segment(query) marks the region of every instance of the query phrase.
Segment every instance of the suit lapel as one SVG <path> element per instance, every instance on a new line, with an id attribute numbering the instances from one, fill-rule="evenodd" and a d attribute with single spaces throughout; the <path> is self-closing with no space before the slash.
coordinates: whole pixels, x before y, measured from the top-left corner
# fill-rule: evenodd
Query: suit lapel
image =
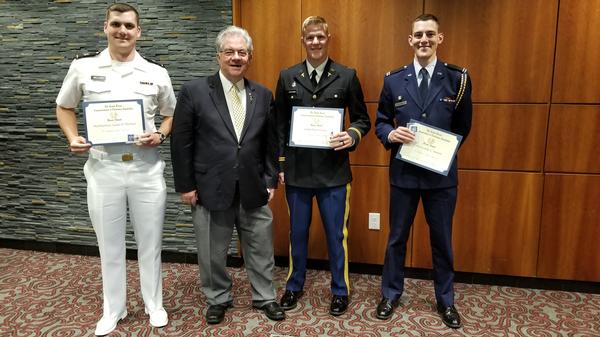
<path id="1" fill-rule="evenodd" d="M 314 92 L 314 90 L 311 82 L 310 81 L 309 75 L 306 66 L 306 62 L 303 62 L 302 64 L 297 67 L 297 69 L 295 69 L 295 73 L 294 78 L 296 82 L 301 84 L 304 87 L 310 92 Z"/>
<path id="2" fill-rule="evenodd" d="M 430 83 L 427 97 L 423 105 L 423 110 L 427 109 L 428 106 L 432 103 L 434 99 L 442 88 L 442 81 L 445 75 L 445 70 L 440 61 L 438 60 L 434 69 L 433 75 L 432 75 Z"/>
<path id="3" fill-rule="evenodd" d="M 237 135 L 236 137 L 235 131 L 228 108 L 227 103 L 220 78 L 218 72 L 214 75 L 208 78 L 210 89 L 210 96 L 216 109 L 224 123 L 227 129 L 233 137 L 237 140 Z"/>
<path id="4" fill-rule="evenodd" d="M 330 84 L 337 78 L 339 77 L 339 75 L 337 71 L 333 61 L 329 58 L 328 62 L 325 67 L 322 75 L 315 91 L 316 92 L 320 91 L 327 87 Z"/>
<path id="5" fill-rule="evenodd" d="M 255 112 L 256 102 L 257 97 L 256 96 L 255 89 L 247 79 L 244 79 L 245 84 L 246 98 L 246 111 L 243 129 L 242 130 L 239 141 L 241 143 L 245 135 L 250 123 L 252 120 Z"/>
<path id="6" fill-rule="evenodd" d="M 405 84 L 406 90 L 409 94 L 413 101 L 417 103 L 418 107 L 423 111 L 423 104 L 418 91 L 417 79 L 415 74 L 415 70 L 413 65 L 409 65 L 409 72 L 405 76 Z"/>

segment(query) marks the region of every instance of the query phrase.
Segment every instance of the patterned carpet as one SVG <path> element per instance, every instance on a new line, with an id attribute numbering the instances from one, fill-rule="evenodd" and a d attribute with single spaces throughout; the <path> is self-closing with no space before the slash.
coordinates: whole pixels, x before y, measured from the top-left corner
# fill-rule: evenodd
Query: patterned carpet
<path id="1" fill-rule="evenodd" d="M 234 282 L 234 307 L 227 312 L 224 324 L 209 326 L 204 322 L 205 299 L 198 288 L 197 265 L 164 263 L 164 305 L 170 316 L 170 325 L 160 329 L 150 327 L 141 301 L 136 261 L 128 261 L 128 315 L 110 336 L 363 336 L 367 337 L 386 336 L 600 336 L 600 295 L 568 292 L 456 283 L 456 305 L 463 317 L 463 329 L 453 330 L 444 327 L 435 311 L 432 281 L 407 279 L 402 303 L 390 321 L 380 321 L 374 317 L 374 309 L 379 300 L 380 276 L 351 274 L 352 296 L 349 312 L 338 318 L 328 315 L 330 275 L 322 271 L 309 271 L 304 295 L 297 308 L 289 312 L 286 321 L 271 322 L 259 311 L 251 308 L 250 289 L 245 271 L 236 267 L 230 269 Z M 102 310 L 99 261 L 97 257 L 66 255 L 0 248 L 0 336 L 93 336 L 94 328 Z M 281 296 L 286 269 L 276 268 L 276 285 Z"/>

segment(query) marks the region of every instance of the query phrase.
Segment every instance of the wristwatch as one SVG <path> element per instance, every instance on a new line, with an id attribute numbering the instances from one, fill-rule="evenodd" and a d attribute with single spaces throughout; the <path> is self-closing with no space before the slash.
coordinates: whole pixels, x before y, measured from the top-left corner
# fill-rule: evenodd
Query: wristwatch
<path id="1" fill-rule="evenodd" d="M 158 134 L 159 134 L 160 140 L 161 145 L 166 139 L 166 137 L 162 132 L 158 131 L 157 131 L 153 133 Z"/>

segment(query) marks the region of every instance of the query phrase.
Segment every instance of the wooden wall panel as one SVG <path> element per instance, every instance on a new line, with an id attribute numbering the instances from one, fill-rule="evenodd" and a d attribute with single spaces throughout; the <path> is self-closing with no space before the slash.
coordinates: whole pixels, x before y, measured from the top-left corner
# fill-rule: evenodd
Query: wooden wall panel
<path id="1" fill-rule="evenodd" d="M 382 144 L 377 137 L 375 133 L 375 121 L 377 113 L 377 103 L 367 103 L 367 106 L 371 122 L 371 129 L 366 136 L 363 137 L 357 149 L 350 153 L 351 165 L 364 165 L 383 166 L 387 167 L 389 164 L 390 152 L 386 151 Z M 346 125 L 349 125 L 349 121 L 346 121 Z"/>
<path id="2" fill-rule="evenodd" d="M 289 252 L 289 214 L 285 196 L 285 187 L 280 185 L 279 185 L 274 198 L 269 205 L 273 213 L 273 230 L 274 252 L 275 256 L 288 256 Z"/>
<path id="3" fill-rule="evenodd" d="M 354 166 L 352 169 L 354 179 L 352 184 L 351 209 L 349 224 L 349 261 L 354 262 L 376 264 L 383 264 L 389 231 L 389 193 L 388 168 L 384 167 L 376 168 L 372 167 Z M 377 231 L 368 229 L 368 212 L 380 213 L 380 220 L 381 230 Z"/>
<path id="4" fill-rule="evenodd" d="M 524 276 L 535 276 L 538 250 L 538 238 L 542 198 L 543 174 L 529 173 L 459 171 L 458 201 L 453 226 L 453 244 L 455 263 L 455 270 L 459 271 Z M 429 231 L 423 220 L 415 222 L 413 241 L 413 267 L 431 268 L 431 249 L 429 243 Z"/>
<path id="5" fill-rule="evenodd" d="M 495 1 L 465 0 L 461 1 L 429 0 L 425 2 L 425 12 L 436 14 L 440 20 L 441 31 L 445 33 L 445 39 L 437 51 L 442 60 L 468 68 L 473 80 L 473 99 L 479 102 L 508 102 L 512 103 L 533 102 L 548 102 L 550 97 L 554 52 L 558 0 L 535 0 L 527 1 L 517 0 Z M 565 65 L 573 63 L 567 61 Z M 576 70 L 569 67 L 570 71 Z"/>
<path id="6" fill-rule="evenodd" d="M 557 172 L 600 173 L 600 157 L 598 156 L 600 147 L 600 106 L 570 105 L 561 105 L 552 105 L 550 116 L 545 167 L 546 171 Z"/>
<path id="7" fill-rule="evenodd" d="M 472 132 L 459 155 L 460 183 L 454 233 L 455 267 L 458 271 L 599 281 L 600 265 L 592 240 L 600 236 L 599 230 L 600 166 L 596 149 L 600 147 L 600 105 L 581 105 L 600 102 L 600 68 L 594 66 L 600 55 L 600 47 L 590 42 L 600 37 L 591 18 L 600 16 L 600 4 L 596 1 L 561 0 L 547 0 L 463 1 L 327 0 L 233 0 L 235 23 L 249 30 L 255 41 L 255 58 L 248 77 L 274 89 L 279 71 L 304 60 L 304 53 L 300 38 L 301 21 L 308 15 L 322 15 L 329 21 L 332 38 L 329 52 L 333 59 L 356 69 L 365 92 L 369 113 L 374 125 L 379 94 L 385 72 L 411 62 L 413 56 L 407 40 L 412 20 L 424 11 L 439 15 L 445 39 L 439 50 L 439 58 L 468 68 L 473 80 L 474 115 Z M 382 264 L 388 235 L 389 188 L 387 179 L 389 154 L 376 138 L 373 128 L 351 156 L 354 175 L 349 232 L 349 253 L 351 262 Z M 431 268 L 428 231 L 421 209 L 416 218 L 407 258 L 407 266 Z M 274 214 L 274 238 L 276 255 L 288 256 L 289 218 L 282 186 L 271 204 Z M 315 204 L 309 249 L 311 258 L 327 259 L 327 251 L 318 210 Z M 370 231 L 367 226 L 369 212 L 381 212 L 382 231 Z M 586 175 L 562 175 L 553 173 L 582 173 Z"/>
<path id="8" fill-rule="evenodd" d="M 545 180 L 539 256 L 538 277 L 591 281 L 600 282 L 600 256 L 598 246 L 598 240 L 600 233 L 600 176 L 547 174 Z"/>
<path id="9" fill-rule="evenodd" d="M 344 0 L 302 0 L 302 19 L 312 15 L 321 15 L 328 21 L 329 29 L 332 38 L 330 42 L 330 54 L 331 58 L 345 65 L 356 69 L 364 92 L 366 101 L 371 102 L 378 101 L 385 73 L 412 61 L 412 50 L 409 46 L 407 40 L 412 20 L 422 12 L 422 1 L 403 1 L 387 0 L 383 1 L 361 0 L 348 1 Z"/>
<path id="10" fill-rule="evenodd" d="M 512 104 L 475 104 L 474 109 L 471 133 L 459 152 L 459 168 L 500 170 L 541 171 L 543 166 L 548 114 L 548 104 L 540 104 L 518 105 Z"/>
<path id="11" fill-rule="evenodd" d="M 553 103 L 600 103 L 600 68 L 596 65 L 600 57 L 600 44 L 594 43 L 600 39 L 600 32 L 597 28 L 597 19 L 600 15 L 600 1 L 561 0 L 558 27 L 552 99 Z"/>
<path id="12" fill-rule="evenodd" d="M 269 87 L 274 93 L 280 70 L 284 69 L 299 62 L 301 58 L 300 29 L 301 25 L 300 6 L 301 0 L 288 0 L 284 1 L 274 0 L 243 0 L 241 4 L 241 20 L 240 25 L 247 30 L 253 39 L 254 55 L 247 77 Z"/>

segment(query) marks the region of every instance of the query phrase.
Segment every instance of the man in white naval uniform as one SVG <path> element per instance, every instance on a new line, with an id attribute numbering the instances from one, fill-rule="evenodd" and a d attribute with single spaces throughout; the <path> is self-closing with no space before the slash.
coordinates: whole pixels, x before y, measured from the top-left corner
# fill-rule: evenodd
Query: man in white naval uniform
<path id="1" fill-rule="evenodd" d="M 162 327 L 168 323 L 168 316 L 162 305 L 161 245 L 166 199 L 166 187 L 163 173 L 165 162 L 159 158 L 158 147 L 171 132 L 172 117 L 176 101 L 168 73 L 164 68 L 141 57 L 134 48 L 141 34 L 138 11 L 129 5 L 117 3 L 109 6 L 103 28 L 108 40 L 108 48 L 99 53 L 76 58 L 72 63 L 56 100 L 57 120 L 68 141 L 70 151 L 74 153 L 89 153 L 89 157 L 83 169 L 87 182 L 88 211 L 97 237 L 101 260 L 103 288 L 103 316 L 96 325 L 95 335 L 106 335 L 115 329 L 118 321 L 126 317 L 126 285 L 125 238 L 127 211 L 129 206 L 130 219 L 134 229 L 138 252 L 141 291 L 150 323 L 153 327 Z M 145 131 L 134 144 L 94 145 L 78 134 L 75 109 L 83 98 L 83 102 L 142 99 Z M 157 113 L 163 116 L 163 121 L 157 130 L 154 120 Z"/>

